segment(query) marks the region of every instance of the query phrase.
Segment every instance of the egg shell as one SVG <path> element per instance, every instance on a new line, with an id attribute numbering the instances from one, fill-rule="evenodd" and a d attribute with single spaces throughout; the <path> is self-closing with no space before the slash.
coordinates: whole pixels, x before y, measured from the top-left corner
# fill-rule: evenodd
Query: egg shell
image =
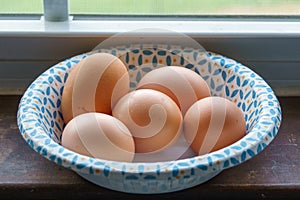
<path id="1" fill-rule="evenodd" d="M 64 147 L 70 150 L 87 156 L 92 157 L 108 160 L 129 162 L 133 161 L 135 149 L 133 138 L 130 132 L 127 128 L 122 122 L 115 118 L 110 115 L 105 114 L 101 113 L 95 113 L 92 112 L 79 115 L 73 118 L 66 126 L 63 131 L 62 136 L 61 142 Z"/>
<path id="2" fill-rule="evenodd" d="M 153 70 L 144 75 L 138 84 L 136 89 L 153 89 L 164 93 L 174 100 L 177 104 L 181 110 L 183 115 L 184 115 L 189 107 L 198 100 L 206 97 L 211 96 L 210 89 L 205 81 L 200 75 L 193 71 L 187 68 L 178 66 L 168 66 L 159 68 Z"/>
<path id="3" fill-rule="evenodd" d="M 183 128 L 184 135 L 190 146 L 198 155 L 209 153 L 220 149 L 229 145 L 237 141 L 243 137 L 246 133 L 246 124 L 243 113 L 236 104 L 227 99 L 222 97 L 213 96 L 211 97 L 207 97 L 196 102 L 192 105 L 186 113 L 184 117 Z"/>
<path id="4" fill-rule="evenodd" d="M 141 89 L 132 91 L 121 98 L 113 109 L 112 114 L 126 125 L 132 134 L 135 142 L 136 153 L 148 153 L 161 151 L 175 142 L 178 138 L 181 131 L 183 118 L 179 108 L 173 100 L 165 94 L 155 90 L 147 89 Z"/>
<path id="5" fill-rule="evenodd" d="M 129 91 L 129 78 L 127 68 L 119 58 L 111 54 L 105 53 L 96 53 L 86 57 L 80 61 L 77 65 L 73 66 L 65 83 L 62 95 L 62 112 L 65 123 L 67 123 L 75 116 L 88 112 L 99 112 L 107 114 L 111 114 L 112 108 L 121 97 Z"/>

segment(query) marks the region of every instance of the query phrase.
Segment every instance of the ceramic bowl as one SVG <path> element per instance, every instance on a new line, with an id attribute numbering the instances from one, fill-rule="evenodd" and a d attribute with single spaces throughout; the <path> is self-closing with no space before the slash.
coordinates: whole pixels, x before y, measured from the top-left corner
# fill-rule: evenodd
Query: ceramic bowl
<path id="1" fill-rule="evenodd" d="M 247 132 L 243 138 L 233 144 L 219 150 L 203 155 L 177 159 L 172 161 L 146 162 L 137 162 L 133 163 L 109 161 L 85 156 L 64 148 L 60 143 L 61 135 L 65 125 L 63 121 L 61 110 L 61 98 L 65 82 L 70 69 L 82 59 L 95 51 L 81 54 L 65 60 L 53 66 L 43 73 L 35 80 L 31 84 L 25 92 L 19 104 L 17 118 L 19 130 L 28 145 L 42 156 L 57 164 L 74 171 L 89 181 L 103 187 L 122 192 L 151 194 L 172 192 L 181 190 L 201 184 L 217 175 L 224 170 L 238 165 L 254 157 L 267 147 L 275 137 L 281 124 L 281 110 L 280 105 L 272 89 L 263 78 L 244 65 L 232 59 L 212 52 L 206 52 L 196 49 L 177 49 L 169 45 L 164 48 L 158 48 L 154 45 L 151 47 L 138 46 L 123 46 L 97 50 L 97 52 L 106 52 L 120 57 L 129 69 L 131 78 L 130 87 L 134 88 L 144 74 L 162 65 L 179 65 L 195 71 L 203 77 L 209 86 L 213 96 L 221 96 L 232 100 L 243 111 L 246 122 Z M 182 58 L 187 56 L 193 60 L 193 64 Z"/>

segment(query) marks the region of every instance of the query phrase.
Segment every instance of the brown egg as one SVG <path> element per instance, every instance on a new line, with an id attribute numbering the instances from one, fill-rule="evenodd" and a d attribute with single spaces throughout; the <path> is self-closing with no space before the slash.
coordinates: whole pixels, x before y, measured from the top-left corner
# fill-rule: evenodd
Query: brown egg
<path id="1" fill-rule="evenodd" d="M 131 162 L 134 157 L 135 148 L 133 139 L 131 133 L 123 123 L 110 115 L 105 114 L 101 113 L 94 113 L 90 112 L 76 116 L 67 124 L 63 131 L 61 145 L 70 150 L 86 156 L 103 159 L 116 161 L 120 161 Z"/>
<path id="2" fill-rule="evenodd" d="M 136 151 L 138 153 L 147 153 L 160 151 L 166 148 L 175 142 L 179 137 L 182 125 L 182 115 L 179 108 L 173 100 L 165 94 L 155 90 L 147 89 L 141 89 L 139 90 L 135 90 L 127 94 L 121 98 L 113 109 L 112 115 L 120 120 L 128 127 L 134 138 Z"/>
<path id="3" fill-rule="evenodd" d="M 227 146 L 237 141 L 243 137 L 246 133 L 246 125 L 243 113 L 234 103 L 227 99 L 222 97 L 214 97 L 205 98 L 198 101 L 191 106 L 184 117 L 183 128 L 184 135 L 191 148 L 200 155 L 215 151 Z"/>
<path id="4" fill-rule="evenodd" d="M 65 123 L 67 123 L 75 116 L 88 112 L 99 112 L 109 114 L 111 114 L 112 108 L 121 97 L 129 91 L 129 78 L 126 66 L 123 63 L 119 58 L 111 54 L 105 53 L 95 53 L 83 59 L 75 66 L 71 70 L 64 86 L 62 97 L 62 112 Z"/>
<path id="5" fill-rule="evenodd" d="M 151 71 L 144 75 L 138 84 L 137 89 L 153 89 L 162 92 L 166 94 L 174 100 L 180 108 L 183 115 L 184 115 L 188 108 L 196 101 L 206 97 L 210 96 L 210 89 L 205 81 L 200 75 L 193 71 L 184 67 L 174 66 L 169 66 L 167 67 L 162 67 Z"/>

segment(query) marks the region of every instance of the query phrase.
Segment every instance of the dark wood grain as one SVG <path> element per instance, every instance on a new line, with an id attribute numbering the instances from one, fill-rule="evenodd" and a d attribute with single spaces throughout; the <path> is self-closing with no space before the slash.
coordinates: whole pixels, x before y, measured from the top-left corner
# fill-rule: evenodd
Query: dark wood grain
<path id="1" fill-rule="evenodd" d="M 104 199 L 126 198 L 131 199 L 169 199 L 174 198 L 199 199 L 226 198 L 253 199 L 299 199 L 300 193 L 300 97 L 284 97 L 278 98 L 281 104 L 283 115 L 282 125 L 275 139 L 259 154 L 253 158 L 235 167 L 226 170 L 207 182 L 189 189 L 173 193 L 154 195 L 135 195 L 112 191 L 92 184 L 82 178 L 72 171 L 59 166 L 54 163 L 47 160 L 31 149 L 21 136 L 17 126 L 16 119 L 17 107 L 21 96 L 0 96 L 0 199 L 6 198 L 9 199 L 56 199 L 60 198 L 77 199 L 87 198 Z"/>

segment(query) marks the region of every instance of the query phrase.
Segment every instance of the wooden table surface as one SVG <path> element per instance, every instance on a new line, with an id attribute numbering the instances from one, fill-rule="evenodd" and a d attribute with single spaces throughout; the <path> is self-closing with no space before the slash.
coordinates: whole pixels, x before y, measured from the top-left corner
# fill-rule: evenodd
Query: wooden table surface
<path id="1" fill-rule="evenodd" d="M 157 199 L 186 198 L 186 200 L 195 199 L 209 199 L 218 197 L 222 198 L 257 199 L 273 199 L 277 198 L 290 199 L 300 199 L 300 97 L 279 97 L 283 114 L 283 120 L 279 131 L 275 139 L 262 152 L 251 159 L 239 165 L 223 171 L 219 175 L 204 183 L 189 189 L 166 194 L 146 195 L 127 194 L 106 189 L 88 182 L 75 173 L 44 158 L 30 148 L 28 144 L 23 140 L 17 127 L 16 118 L 17 107 L 21 96 L 0 96 L 0 199 L 6 198 L 17 199 L 56 199 L 60 198 L 77 199 L 87 198 L 108 199 Z"/>

